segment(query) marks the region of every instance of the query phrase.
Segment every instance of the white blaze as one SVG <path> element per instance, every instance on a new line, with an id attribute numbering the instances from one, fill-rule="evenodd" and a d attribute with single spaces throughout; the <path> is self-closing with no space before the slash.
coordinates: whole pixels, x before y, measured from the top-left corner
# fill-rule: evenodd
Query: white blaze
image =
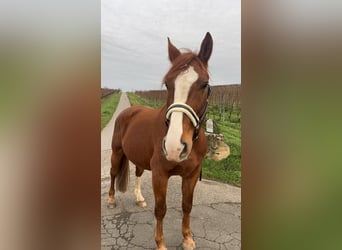
<path id="1" fill-rule="evenodd" d="M 183 131 L 182 120 L 183 122 L 183 113 L 175 111 L 171 114 L 169 127 L 168 132 L 166 136 L 165 147 L 168 157 L 172 159 L 178 159 L 180 154 L 184 147 L 181 142 L 181 138 Z M 190 89 L 193 83 L 197 81 L 198 75 L 191 65 L 188 69 L 180 73 L 177 77 L 175 81 L 174 103 L 186 103 Z"/>
<path id="2" fill-rule="evenodd" d="M 141 193 L 141 179 L 140 177 L 136 177 L 135 182 L 135 187 L 134 192 L 136 196 L 137 203 L 141 203 L 140 206 L 144 207 L 148 206 L 147 205 L 144 198 Z"/>

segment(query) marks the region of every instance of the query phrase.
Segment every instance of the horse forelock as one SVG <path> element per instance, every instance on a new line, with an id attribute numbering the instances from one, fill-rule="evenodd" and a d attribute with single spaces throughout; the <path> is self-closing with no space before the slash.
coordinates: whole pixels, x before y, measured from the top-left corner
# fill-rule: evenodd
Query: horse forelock
<path id="1" fill-rule="evenodd" d="M 166 83 L 170 84 L 174 83 L 171 81 L 170 83 L 170 80 L 175 80 L 179 74 L 187 70 L 190 66 L 194 66 L 195 69 L 198 75 L 202 78 L 202 76 L 207 74 L 207 69 L 202 62 L 198 56 L 194 53 L 190 51 L 182 54 L 177 57 L 173 62 L 171 67 L 167 73 L 164 77 L 163 81 L 164 85 Z"/>

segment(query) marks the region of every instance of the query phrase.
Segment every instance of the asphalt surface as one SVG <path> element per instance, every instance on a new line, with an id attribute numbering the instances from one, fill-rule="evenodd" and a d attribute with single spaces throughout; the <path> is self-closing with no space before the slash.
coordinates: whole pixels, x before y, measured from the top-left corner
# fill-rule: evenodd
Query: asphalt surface
<path id="1" fill-rule="evenodd" d="M 110 166 L 111 142 L 115 119 L 122 110 L 130 106 L 129 101 L 125 93 L 123 93 L 116 111 L 111 120 L 101 132 L 101 250 L 126 249 L 156 249 L 154 238 L 154 199 L 153 195 L 150 171 L 145 171 L 141 179 L 141 185 L 142 193 L 147 203 L 147 207 L 143 208 L 136 205 L 134 191 L 135 170 L 134 165 L 130 162 L 130 183 L 126 193 L 116 192 L 116 207 L 110 209 L 107 205 L 107 200 L 110 181 Z M 197 183 L 194 194 L 193 208 L 191 214 L 191 227 L 194 240 L 196 244 L 196 249 L 225 249 L 234 250 L 241 249 L 241 190 L 240 188 L 217 182 L 204 179 Z M 181 178 L 177 176 L 172 176 L 169 181 L 167 195 L 167 211 L 164 221 L 164 237 L 168 250 L 182 249 L 182 243 L 183 239 L 181 231 L 182 210 L 181 207 Z"/>

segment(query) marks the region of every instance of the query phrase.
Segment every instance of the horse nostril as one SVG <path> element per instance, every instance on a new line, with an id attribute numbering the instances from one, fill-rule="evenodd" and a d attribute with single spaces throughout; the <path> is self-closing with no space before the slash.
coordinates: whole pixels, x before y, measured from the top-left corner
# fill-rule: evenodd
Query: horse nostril
<path id="1" fill-rule="evenodd" d="M 188 150 L 188 146 L 187 143 L 182 142 L 182 144 L 184 147 L 180 155 L 180 158 L 185 158 L 186 155 Z"/>

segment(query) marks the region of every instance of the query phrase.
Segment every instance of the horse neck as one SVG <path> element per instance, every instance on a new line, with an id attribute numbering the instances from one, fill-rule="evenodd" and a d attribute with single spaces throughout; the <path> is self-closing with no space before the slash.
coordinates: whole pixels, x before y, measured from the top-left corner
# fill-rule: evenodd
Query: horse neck
<path id="1" fill-rule="evenodd" d="M 166 117 L 165 119 L 165 117 L 167 108 L 167 103 L 165 103 L 162 107 L 158 109 L 158 120 L 162 120 L 160 121 L 165 122 Z"/>

